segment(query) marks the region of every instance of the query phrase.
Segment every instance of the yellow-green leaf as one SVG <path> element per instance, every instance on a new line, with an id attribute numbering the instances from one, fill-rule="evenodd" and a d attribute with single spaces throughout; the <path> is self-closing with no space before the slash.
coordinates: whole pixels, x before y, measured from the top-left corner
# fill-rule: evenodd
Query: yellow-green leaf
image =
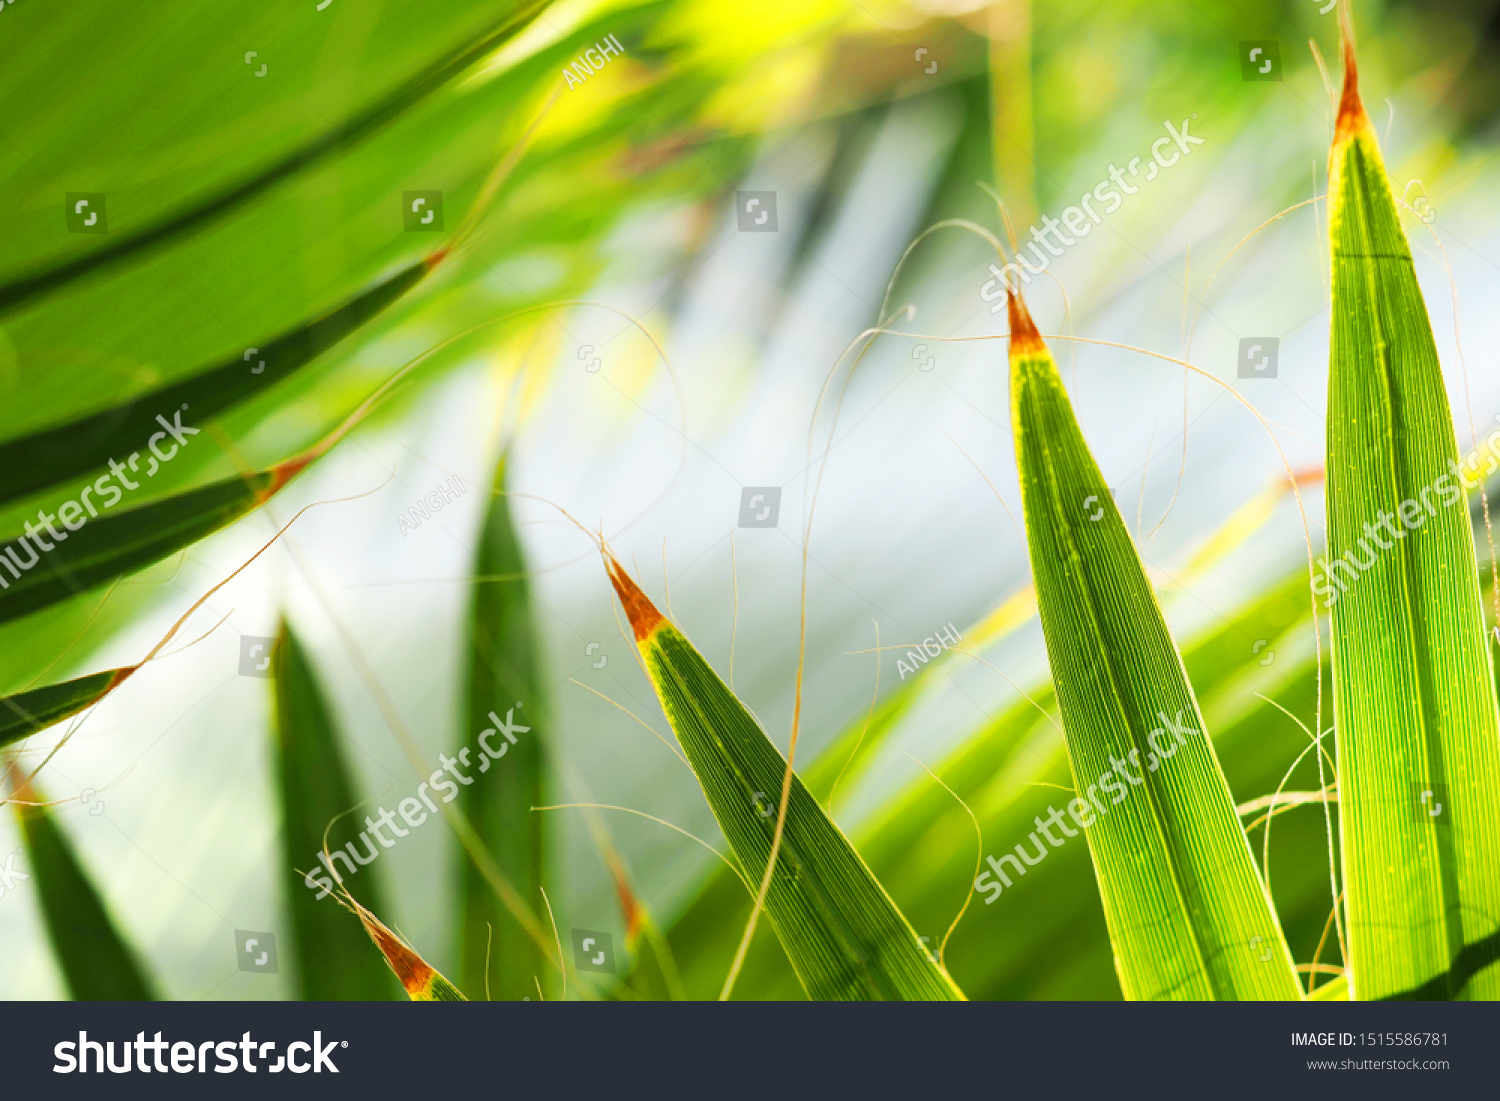
<path id="1" fill-rule="evenodd" d="M 1320 986 L 1316 987 L 1308 997 L 1308 1001 L 1349 1001 L 1349 990 L 1347 976 L 1339 975 Z"/>
<path id="2" fill-rule="evenodd" d="M 1091 852 L 1125 996 L 1134 999 L 1297 999 L 1301 992 L 1283 936 L 1257 869 L 1175 643 L 1104 478 L 1087 447 L 1054 362 L 1019 298 L 1010 296 L 1010 375 L 1012 418 L 1028 543 L 1045 641 L 1064 724 L 1076 796 L 1025 837 L 986 840 L 999 852 L 978 882 L 984 890 L 1021 888 L 1026 862 L 1035 864 L 1082 831 Z"/>
<path id="3" fill-rule="evenodd" d="M 107 244 L 80 255 L 43 263 L 0 284 L 0 313 L 7 312 L 92 273 L 166 245 L 235 212 L 286 179 L 360 143 L 522 32 L 545 10 L 552 0 L 524 0 L 478 34 L 395 86 L 368 105 L 241 180 L 230 182 L 169 212 L 154 221 L 114 236 Z"/>
<path id="4" fill-rule="evenodd" d="M 765 903 L 767 916 L 810 998 L 862 1000 L 959 1000 L 964 995 L 931 958 L 900 911 L 841 832 L 795 775 L 786 812 L 785 831 Z M 770 857 L 778 802 L 787 763 L 752 716 L 685 637 L 661 615 L 615 560 L 609 559 L 609 574 L 631 623 L 650 681 L 749 883 L 761 881 Z"/>
<path id="5" fill-rule="evenodd" d="M 1500 998 L 1500 726 L 1465 489 L 1480 481 L 1477 470 L 1460 465 L 1453 423 L 1429 319 L 1373 129 L 1360 101 L 1352 42 L 1345 23 L 1345 78 L 1329 169 L 1332 306 L 1328 416 L 1328 559 L 1315 580 L 1332 620 L 1332 662 L 1350 979 L 1353 998 Z"/>

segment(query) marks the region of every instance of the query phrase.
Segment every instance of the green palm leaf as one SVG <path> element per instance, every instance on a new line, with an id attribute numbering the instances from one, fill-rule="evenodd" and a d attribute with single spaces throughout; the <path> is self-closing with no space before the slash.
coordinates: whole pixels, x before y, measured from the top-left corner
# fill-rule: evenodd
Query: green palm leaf
<path id="1" fill-rule="evenodd" d="M 286 623 L 282 623 L 276 644 L 274 678 L 276 774 L 282 817 L 282 876 L 290 914 L 297 964 L 296 978 L 300 997 L 310 1000 L 383 1000 L 399 996 L 388 972 L 370 952 L 365 934 L 349 918 L 333 895 L 338 885 L 332 874 L 357 877 L 361 895 L 379 908 L 383 894 L 378 861 L 363 867 L 355 861 L 367 854 L 359 837 L 364 808 L 356 800 L 340 746 L 341 738 L 306 653 Z"/>
<path id="2" fill-rule="evenodd" d="M 1345 84 L 1329 164 L 1332 312 L 1328 414 L 1328 559 L 1317 587 L 1332 617 L 1332 661 L 1352 993 L 1361 1000 L 1398 997 L 1500 998 L 1500 732 L 1491 658 L 1485 635 L 1473 535 L 1463 502 L 1470 473 L 1462 468 L 1431 327 L 1375 136 L 1360 100 L 1352 41 L 1345 23 Z"/>
<path id="3" fill-rule="evenodd" d="M 48 938 L 74 1000 L 154 1000 L 157 995 L 141 963 L 112 920 L 101 897 L 68 840 L 35 788 L 23 783 L 16 785 L 12 805 L 20 824 Z"/>
<path id="4" fill-rule="evenodd" d="M 781 847 L 765 904 L 767 914 L 807 994 L 814 999 L 885 1000 L 958 1000 L 964 997 L 952 980 L 931 960 L 909 924 L 836 825 L 794 775 Z M 776 815 L 764 813 L 775 806 L 786 772 L 786 762 L 758 724 L 686 638 L 662 616 L 617 563 L 609 559 L 609 574 L 630 620 L 648 674 L 660 702 L 749 881 L 759 883 L 770 857 Z"/>
<path id="5" fill-rule="evenodd" d="M 45 263 L 0 284 L 0 314 L 102 269 L 176 240 L 244 206 L 283 180 L 363 141 L 523 31 L 545 10 L 551 0 L 525 0 L 471 41 L 458 46 L 353 115 L 287 153 L 259 171 L 186 204 L 151 223 L 115 237 L 109 244 L 79 256 Z"/>
<path id="6" fill-rule="evenodd" d="M 545 816 L 531 809 L 543 804 L 544 748 L 548 717 L 540 676 L 524 555 L 511 518 L 505 487 L 506 458 L 502 456 L 496 470 L 492 496 L 481 533 L 474 574 L 470 625 L 467 730 L 480 732 L 502 756 L 493 760 L 481 755 L 483 773 L 461 791 L 462 809 L 503 872 L 523 898 L 535 901 L 542 883 Z M 535 980 L 550 967 L 540 947 L 496 896 L 489 883 L 467 854 L 461 854 L 459 871 L 460 979 L 463 986 L 506 1001 L 534 995 Z M 517 735 L 508 733 L 519 725 L 528 728 Z"/>
<path id="7" fill-rule="evenodd" d="M 189 410 L 196 426 L 288 377 L 359 328 L 411 289 L 433 268 L 429 261 L 420 261 L 365 290 L 324 315 L 263 341 L 249 362 L 242 353 L 193 372 L 189 376 L 113 406 L 0 444 L 0 462 L 9 473 L 0 488 L 0 503 L 16 499 L 104 466 L 113 458 L 127 459 L 132 451 L 140 451 L 161 428 L 155 417 L 180 409 Z"/>
<path id="8" fill-rule="evenodd" d="M 1260 878 L 1181 660 L 1129 535 L 1084 439 L 1050 354 L 1018 298 L 1010 297 L 1012 418 L 1030 554 L 1048 655 L 1061 709 L 1077 796 L 1065 807 L 1077 830 L 1056 810 L 1015 848 L 1031 864 L 1080 831 L 1087 835 L 1125 995 L 1133 999 L 1300 998 L 1286 943 Z M 987 891 L 1025 873 L 1025 864 L 1007 852 L 981 878 Z"/>
<path id="9" fill-rule="evenodd" d="M 1005 1000 L 1118 997 L 1119 985 L 1105 921 L 1085 849 L 1070 844 L 1028 871 L 1023 888 L 970 906 L 947 947 L 946 960 L 970 997 Z M 1182 656 L 1203 711 L 1213 722 L 1215 746 L 1238 801 L 1272 792 L 1307 739 L 1266 696 L 1293 713 L 1312 713 L 1316 696 L 1313 659 L 1290 661 L 1279 655 L 1268 668 L 1251 646 L 1258 635 L 1278 639 L 1289 631 L 1311 632 L 1305 573 L 1287 578 L 1187 645 Z M 860 853 L 929 945 L 938 944 L 961 905 L 974 868 L 973 826 L 963 806 L 913 764 L 914 780 L 905 790 L 886 800 L 852 834 Z M 1070 782 L 1066 748 L 1049 719 L 1057 704 L 1050 682 L 1022 686 L 1027 694 L 975 728 L 951 756 L 932 767 L 977 816 L 984 839 L 1024 837 L 1055 796 L 1053 784 Z M 737 877 L 715 862 L 714 873 L 669 932 L 689 993 L 702 998 L 717 990 L 739 939 L 745 891 Z M 1296 928 L 1310 958 L 1331 904 L 1326 868 L 1315 860 L 1278 861 L 1275 882 L 1278 910 L 1290 941 Z M 796 995 L 796 980 L 778 957 L 773 938 L 757 938 L 736 988 L 736 997 L 772 1000 Z M 1277 837 L 1309 838 L 1321 852 L 1321 815 L 1305 819 L 1278 818 Z M 849 755 L 843 736 L 813 761 L 808 773 L 832 774 Z M 865 726 L 862 713 L 851 727 L 850 738 Z M 886 699 L 895 700 L 912 682 L 906 682 Z"/>
<path id="10" fill-rule="evenodd" d="M 106 696 L 135 671 L 139 666 L 129 666 L 87 675 L 64 682 L 16 693 L 0 699 L 0 748 L 11 744 L 83 711 Z"/>
<path id="11" fill-rule="evenodd" d="M 262 504 L 321 453 L 321 446 L 301 456 L 249 476 L 228 479 L 117 513 L 103 512 L 71 532 L 57 532 L 55 526 L 31 525 L 35 532 L 17 536 L 0 546 L 0 623 L 14 620 L 141 569 L 216 532 Z M 46 515 L 57 521 L 62 513 Z"/>

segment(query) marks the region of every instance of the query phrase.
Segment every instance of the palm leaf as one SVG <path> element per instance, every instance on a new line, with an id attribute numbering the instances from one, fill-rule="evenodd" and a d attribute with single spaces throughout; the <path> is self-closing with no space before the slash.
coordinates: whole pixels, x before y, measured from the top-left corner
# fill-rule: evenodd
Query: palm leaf
<path id="1" fill-rule="evenodd" d="M 1120 988 L 1099 895 L 1084 847 L 1069 844 L 1027 873 L 1024 887 L 970 907 L 947 947 L 946 960 L 969 996 L 989 1000 L 1118 998 Z M 1289 576 L 1189 643 L 1182 655 L 1237 801 L 1272 792 L 1307 739 L 1280 709 L 1311 715 L 1317 694 L 1312 656 L 1297 662 L 1280 655 L 1267 667 L 1251 645 L 1259 635 L 1278 640 L 1290 631 L 1311 633 L 1305 573 Z M 974 827 L 963 805 L 913 764 L 909 787 L 882 802 L 852 833 L 860 853 L 930 946 L 939 943 L 961 905 L 974 869 Z M 1053 785 L 1070 783 L 1065 743 L 1049 718 L 1057 706 L 1050 683 L 1043 681 L 969 733 L 957 750 L 933 768 L 976 815 L 984 839 L 1024 837 L 1055 797 Z M 734 953 L 745 896 L 740 880 L 716 862 L 701 891 L 671 926 L 669 937 L 691 996 L 713 996 Z M 1331 904 L 1326 868 L 1314 859 L 1278 861 L 1275 898 L 1289 939 L 1298 930 L 1310 958 Z M 736 997 L 784 1000 L 800 990 L 771 938 L 757 939 L 736 988 Z M 1277 820 L 1278 852 L 1286 838 L 1321 846 L 1321 815 Z M 808 771 L 836 770 L 849 753 L 835 742 Z"/>
<path id="2" fill-rule="evenodd" d="M 10 556 L 0 573 L 0 623 L 11 621 L 143 568 L 218 531 L 265 502 L 322 452 L 323 444 L 302 455 L 255 474 L 229 479 L 116 513 L 105 512 L 53 543 L 40 525 L 33 525 L 45 542 L 38 544 L 34 536 L 20 535 L 0 546 L 0 556 Z"/>
<path id="3" fill-rule="evenodd" d="M 1328 561 L 1318 585 L 1332 616 L 1332 660 L 1352 992 L 1361 1000 L 1406 996 L 1500 999 L 1500 724 L 1484 625 L 1473 536 L 1463 501 L 1465 482 L 1432 330 L 1373 129 L 1360 101 L 1351 35 L 1345 21 L 1345 79 L 1330 162 L 1329 219 L 1333 279 L 1328 414 Z"/>
<path id="4" fill-rule="evenodd" d="M 467 728 L 481 732 L 501 756 L 493 760 L 481 753 L 479 780 L 461 790 L 462 809 L 507 878 L 524 898 L 535 899 L 542 884 L 545 816 L 531 809 L 542 804 L 545 757 L 542 740 L 548 727 L 546 701 L 543 697 L 523 550 L 513 525 L 505 489 L 506 459 L 503 455 L 496 469 L 491 500 L 482 528 L 474 573 L 470 627 Z M 549 965 L 537 943 L 496 896 L 489 883 L 467 855 L 461 853 L 459 875 L 460 945 L 459 973 L 464 988 L 489 991 L 493 997 L 512 1001 L 535 993 L 535 980 Z M 517 724 L 530 729 L 506 736 Z"/>
<path id="5" fill-rule="evenodd" d="M 189 202 L 139 229 L 115 236 L 109 244 L 79 256 L 47 262 L 0 284 L 0 315 L 92 273 L 178 239 L 237 210 L 287 178 L 361 142 L 529 27 L 551 0 L 524 0 L 470 42 L 460 45 L 384 94 L 379 99 L 245 178 Z"/>
<path id="6" fill-rule="evenodd" d="M 374 285 L 321 316 L 261 342 L 251 363 L 238 353 L 219 363 L 195 370 L 189 376 L 113 406 L 0 444 L 0 462 L 9 473 L 0 489 L 0 504 L 103 467 L 113 458 L 127 458 L 131 452 L 143 450 L 149 438 L 160 431 L 156 416 L 179 409 L 190 410 L 194 424 L 200 424 L 290 376 L 360 327 L 410 290 L 433 268 L 423 260 Z"/>
<path id="7" fill-rule="evenodd" d="M 841 832 L 795 775 L 791 787 L 782 844 L 765 904 L 772 925 L 807 994 L 814 999 L 958 1000 L 963 994 L 927 954 L 907 921 Z M 608 560 L 609 574 L 630 620 L 652 686 L 749 881 L 759 882 L 770 858 L 775 819 L 760 812 L 782 790 L 787 763 L 749 713 L 685 637 L 663 617 L 616 562 Z"/>
<path id="8" fill-rule="evenodd" d="M 63 832 L 35 788 L 23 782 L 16 784 L 12 804 L 20 825 L 48 937 L 71 994 L 75 1000 L 143 1001 L 156 999 L 155 989 L 138 959 L 110 917 L 103 900 Z"/>
<path id="9" fill-rule="evenodd" d="M 1293 629 L 1310 633 L 1306 577 L 1291 575 L 1188 644 L 1183 659 L 1207 717 L 1219 716 L 1217 744 L 1222 755 L 1228 736 L 1231 756 L 1223 760 L 1233 788 L 1257 795 L 1272 789 L 1283 777 L 1282 739 L 1295 758 L 1297 734 L 1280 711 L 1254 693 L 1270 694 L 1294 713 L 1302 709 L 1303 675 L 1313 671 L 1303 662 L 1262 665 L 1266 658 L 1245 639 L 1280 639 Z M 1026 921 L 1034 908 L 971 908 L 953 942 L 964 963 L 963 986 L 975 998 L 1108 997 L 1118 989 L 1095 889 L 1084 894 L 1058 885 L 1068 901 L 1047 895 L 1044 922 Z M 951 885 L 967 881 L 968 837 L 973 827 L 961 805 L 920 771 L 908 790 L 886 800 L 856 831 L 859 850 L 888 890 L 907 901 L 904 912 L 934 944 L 960 903 Z M 1026 697 L 974 730 L 955 754 L 937 767 L 945 782 L 976 811 L 984 837 L 1027 833 L 1034 812 L 1025 796 L 1035 788 L 1015 787 L 1011 757 L 1024 738 L 1049 736 L 1042 712 L 1056 708 L 1050 682 L 1024 688 Z M 805 784 L 825 805 L 836 776 L 840 792 L 854 792 L 861 774 L 890 740 L 950 659 L 945 653 L 893 688 L 870 713 L 863 711 L 805 768 Z M 697 894 L 669 930 L 692 990 L 709 994 L 733 955 L 738 933 L 733 920 L 744 899 L 739 879 L 717 863 Z M 1262 526 L 1287 491 L 1284 482 L 1242 506 L 1174 576 L 1173 589 L 1184 589 Z M 1327 877 L 1306 862 L 1281 867 L 1278 898 L 1291 904 L 1298 925 L 1320 923 L 1332 899 L 1326 897 Z M 1027 584 L 962 633 L 962 648 L 975 655 L 1036 614 L 1035 589 Z M 777 949 L 758 940 L 736 994 L 770 999 L 786 996 L 784 980 L 796 980 L 769 955 Z M 1063 988 L 1033 962 L 1068 943 L 1074 945 Z M 1067 764 L 1049 751 L 1035 779 L 1066 778 Z M 1045 867 L 1060 880 L 1075 870 L 1062 853 Z M 1091 946 L 1096 933 L 1102 940 L 1103 973 L 1095 966 L 1102 956 Z M 964 953 L 966 940 L 984 944 L 983 953 Z M 997 799 L 994 788 L 1003 781 L 1006 795 Z M 1288 684 L 1297 698 L 1278 689 Z"/>
<path id="10" fill-rule="evenodd" d="M 329 871 L 342 875 L 357 874 L 361 894 L 378 907 L 383 894 L 378 862 L 361 867 L 341 851 L 349 844 L 358 855 L 365 855 L 358 837 L 361 814 L 339 745 L 342 740 L 304 648 L 283 621 L 276 641 L 274 691 L 275 713 L 275 763 L 282 818 L 282 879 L 286 890 L 297 963 L 296 981 L 303 1000 L 382 1000 L 396 996 L 389 973 L 370 953 L 365 937 L 332 898 L 337 883 Z"/>
<path id="11" fill-rule="evenodd" d="M 1349 997 L 1349 989 L 1347 975 L 1339 975 L 1315 989 L 1308 997 L 1308 1001 L 1347 1001 Z"/>
<path id="12" fill-rule="evenodd" d="M 139 667 L 129 666 L 87 675 L 64 682 L 16 693 L 0 699 L 0 747 L 4 747 L 86 710 L 111 692 Z"/>
<path id="13" fill-rule="evenodd" d="M 346 893 L 345 902 L 358 917 L 370 939 L 379 949 L 391 971 L 398 979 L 412 1001 L 465 1001 L 469 1000 L 447 978 L 427 964 L 416 951 L 399 936 L 382 923 L 372 912 Z"/>
<path id="14" fill-rule="evenodd" d="M 1063 719 L 1077 796 L 1066 807 L 1088 838 L 1125 995 L 1133 999 L 1299 998 L 1300 990 L 1281 931 L 1256 868 L 1179 655 L 1129 535 L 1083 438 L 1054 362 L 1018 297 L 1010 296 L 1011 405 L 1028 543 L 1044 634 Z M 1056 811 L 1017 850 L 1041 858 L 1076 832 Z M 987 889 L 1026 869 L 1012 854 L 1008 874 L 1003 861 L 992 862 Z M 1064 836 L 1050 837 L 1053 823 Z"/>

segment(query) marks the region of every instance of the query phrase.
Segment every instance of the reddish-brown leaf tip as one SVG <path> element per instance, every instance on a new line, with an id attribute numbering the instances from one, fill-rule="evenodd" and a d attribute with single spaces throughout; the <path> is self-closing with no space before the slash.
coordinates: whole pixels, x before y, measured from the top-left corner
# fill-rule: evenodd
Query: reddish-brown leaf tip
<path id="1" fill-rule="evenodd" d="M 12 766 L 7 769 L 7 779 L 12 798 L 14 810 L 19 814 L 23 812 L 26 804 L 38 801 L 35 792 L 27 778 L 16 764 L 14 758 L 8 757 L 6 762 Z"/>
<path id="2" fill-rule="evenodd" d="M 275 494 L 309 465 L 321 453 L 314 449 L 270 468 L 268 472 L 271 476 L 267 485 L 261 489 L 257 495 L 257 503 L 263 503 Z"/>
<path id="3" fill-rule="evenodd" d="M 1340 7 L 1341 55 L 1344 72 L 1344 79 L 1335 128 L 1335 146 L 1352 138 L 1358 132 L 1370 126 L 1358 89 L 1358 74 L 1352 20 L 1347 3 Z"/>
<path id="4" fill-rule="evenodd" d="M 426 994 L 434 970 L 366 908 L 356 902 L 355 910 L 369 936 L 385 957 L 391 969 L 410 997 L 419 998 Z"/>
<path id="5" fill-rule="evenodd" d="M 29 827 L 34 821 L 47 813 L 47 802 L 32 785 L 28 777 L 23 773 L 15 759 L 11 758 L 9 762 L 8 777 L 10 792 L 10 800 L 14 814 L 23 827 Z"/>
<path id="6" fill-rule="evenodd" d="M 99 694 L 101 699 L 116 688 L 137 670 L 140 666 L 138 664 L 115 669 L 105 687 Z"/>
<path id="7" fill-rule="evenodd" d="M 644 916 L 643 909 L 635 895 L 619 857 L 613 850 L 608 850 L 605 855 L 626 924 L 626 946 L 633 948 L 642 927 Z"/>
<path id="8" fill-rule="evenodd" d="M 613 585 L 629 619 L 637 642 L 644 641 L 664 618 L 648 598 L 632 580 L 613 556 L 606 554 L 606 567 Z"/>
<path id="9" fill-rule="evenodd" d="M 1008 312 L 1010 335 L 1010 356 L 1014 358 L 1046 351 L 1046 346 L 1028 312 L 1024 302 L 1018 294 L 1008 289 Z"/>

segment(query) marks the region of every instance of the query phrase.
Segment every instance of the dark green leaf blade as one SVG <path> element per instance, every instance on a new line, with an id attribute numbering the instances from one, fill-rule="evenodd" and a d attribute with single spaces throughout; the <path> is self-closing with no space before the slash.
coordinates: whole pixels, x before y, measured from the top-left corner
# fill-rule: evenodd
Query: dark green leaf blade
<path id="1" fill-rule="evenodd" d="M 832 820 L 794 774 L 782 843 L 765 903 L 766 912 L 809 997 L 820 1000 L 962 1000 L 962 992 L 930 958 L 907 921 Z M 714 812 L 750 882 L 760 882 L 769 860 L 776 819 L 763 808 L 776 805 L 786 773 L 786 762 L 752 716 L 683 635 L 667 622 L 617 563 L 609 559 L 609 574 L 629 617 L 653 687 Z"/>
<path id="2" fill-rule="evenodd" d="M 378 861 L 363 867 L 348 858 L 347 844 L 361 857 L 366 852 L 359 838 L 361 817 L 340 746 L 342 740 L 303 646 L 283 621 L 278 634 L 275 657 L 275 765 L 282 820 L 282 878 L 290 913 L 297 966 L 296 979 L 300 997 L 306 1000 L 399 1000 L 400 992 L 389 971 L 369 950 L 368 938 L 339 903 L 331 869 L 346 878 L 357 874 L 360 894 L 379 908 L 382 894 Z M 326 828 L 330 856 L 326 865 L 321 859 Z"/>
<path id="3" fill-rule="evenodd" d="M 129 666 L 87 675 L 64 682 L 13 694 L 0 700 L 0 747 L 4 747 L 79 713 L 96 703 L 113 690 L 139 667 Z"/>
<path id="4" fill-rule="evenodd" d="M 157 995 L 138 958 L 114 924 L 101 897 L 65 835 L 33 786 L 18 785 L 13 806 L 20 824 L 45 927 L 56 958 L 74 999 L 94 1001 L 134 1001 L 155 1000 Z"/>
<path id="5" fill-rule="evenodd" d="M 263 503 L 305 467 L 319 451 L 315 449 L 295 459 L 246 477 L 229 479 L 116 513 L 104 512 L 58 539 L 39 523 L 33 525 L 38 535 L 19 535 L 0 546 L 0 624 L 16 619 L 143 568 L 225 527 Z"/>
<path id="6" fill-rule="evenodd" d="M 461 807 L 504 874 L 524 899 L 538 900 L 544 865 L 546 816 L 530 809 L 544 804 L 545 739 L 549 718 L 540 675 L 524 553 L 513 524 L 505 489 L 507 461 L 502 455 L 496 469 L 491 500 L 481 531 L 472 587 L 467 695 L 467 727 L 498 745 L 499 759 L 481 758 L 482 775 L 461 791 Z M 517 921 L 466 853 L 459 853 L 460 986 L 504 1001 L 529 997 L 536 993 L 535 980 L 550 968 L 539 945 Z"/>
<path id="7" fill-rule="evenodd" d="M 410 290 L 432 269 L 428 261 L 420 261 L 369 288 L 321 316 L 264 341 L 248 361 L 242 353 L 112 407 L 0 444 L 0 467 L 8 472 L 0 488 L 0 503 L 8 502 L 105 466 L 113 458 L 127 463 L 132 452 L 145 453 L 151 437 L 162 438 L 157 416 L 174 416 L 179 409 L 185 411 L 194 427 L 287 378 L 370 320 Z"/>

